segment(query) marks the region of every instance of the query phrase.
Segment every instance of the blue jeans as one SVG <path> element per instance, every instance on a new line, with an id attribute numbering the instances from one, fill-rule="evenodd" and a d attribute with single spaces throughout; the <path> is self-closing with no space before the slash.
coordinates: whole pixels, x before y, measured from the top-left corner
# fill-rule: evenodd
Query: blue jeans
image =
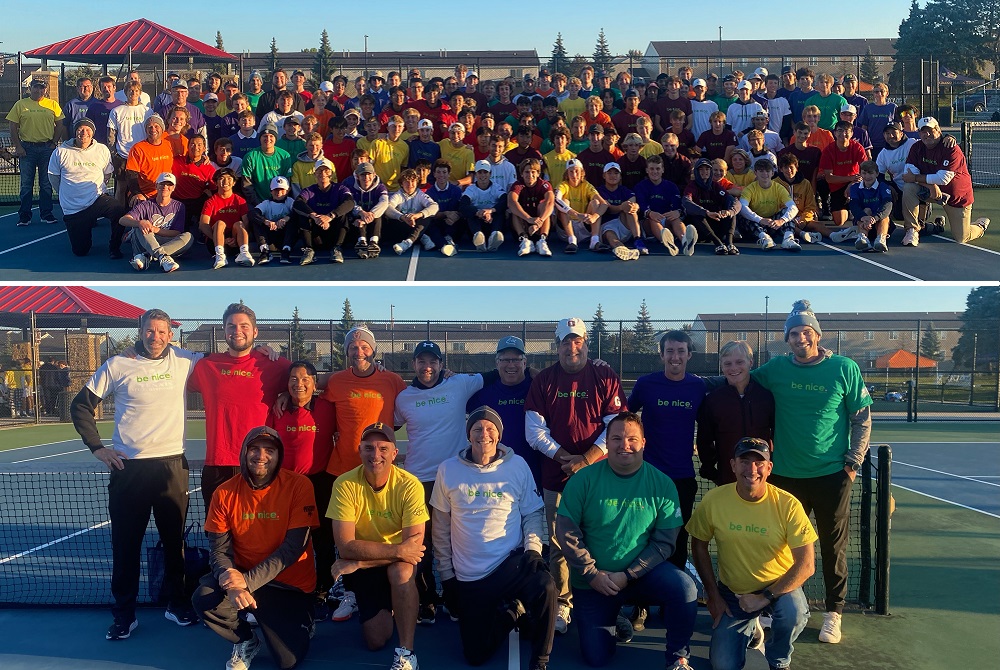
<path id="1" fill-rule="evenodd" d="M 713 630 L 710 648 L 710 659 L 714 670 L 741 670 L 745 665 L 747 646 L 752 637 L 757 619 L 762 613 L 772 616 L 771 635 L 765 647 L 765 658 L 771 668 L 785 668 L 789 666 L 794 642 L 807 624 L 809 616 L 809 606 L 801 588 L 782 595 L 773 605 L 753 613 L 747 613 L 740 609 L 737 596 L 721 582 L 719 589 L 733 616 L 723 615 L 718 626 Z"/>
<path id="2" fill-rule="evenodd" d="M 665 653 L 668 664 L 673 663 L 676 657 L 690 657 L 689 644 L 693 632 L 697 609 L 697 589 L 692 578 L 668 561 L 664 561 L 614 596 L 605 596 L 589 588 L 574 590 L 574 615 L 578 624 L 581 650 L 585 662 L 591 666 L 603 666 L 609 662 L 616 649 L 616 639 L 613 631 L 618 613 L 623 604 L 650 604 L 659 605 L 665 613 L 666 634 Z"/>
<path id="3" fill-rule="evenodd" d="M 54 146 L 50 143 L 35 143 L 21 142 L 26 154 L 19 159 L 20 181 L 20 194 L 19 221 L 30 222 L 32 217 L 33 187 L 37 170 L 39 188 L 39 208 L 41 217 L 52 216 L 53 207 L 52 188 L 48 178 L 47 168 Z"/>

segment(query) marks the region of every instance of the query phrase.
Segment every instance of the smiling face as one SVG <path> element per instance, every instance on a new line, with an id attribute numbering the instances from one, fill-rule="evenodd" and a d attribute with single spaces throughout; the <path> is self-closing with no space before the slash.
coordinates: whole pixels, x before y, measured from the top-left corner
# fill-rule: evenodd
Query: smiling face
<path id="1" fill-rule="evenodd" d="M 288 381 L 288 390 L 289 394 L 297 406 L 304 406 L 311 400 L 316 389 L 316 380 L 314 376 L 310 374 L 305 367 L 300 365 L 291 368 Z"/>
<path id="2" fill-rule="evenodd" d="M 468 436 L 474 461 L 481 464 L 489 463 L 496 455 L 500 437 L 499 430 L 493 422 L 482 419 L 473 423 Z"/>
<path id="3" fill-rule="evenodd" d="M 418 381 L 427 386 L 431 385 L 436 382 L 443 368 L 443 362 L 433 354 L 429 353 L 422 353 L 413 360 L 414 371 Z"/>
<path id="4" fill-rule="evenodd" d="M 172 339 L 172 331 L 169 322 L 157 319 L 150 319 L 144 323 L 140 334 L 144 348 L 151 358 L 157 358 L 162 355 L 166 348 L 170 343 Z"/>
<path id="5" fill-rule="evenodd" d="M 278 466 L 278 448 L 269 440 L 258 440 L 247 447 L 246 463 L 249 475 L 256 483 L 268 480 Z"/>
<path id="6" fill-rule="evenodd" d="M 766 481 L 773 467 L 772 462 L 761 455 L 753 452 L 749 452 L 731 460 L 731 466 L 736 476 L 736 484 L 739 495 L 746 500 L 759 500 L 766 493 Z"/>
<path id="7" fill-rule="evenodd" d="M 801 362 L 808 362 L 814 360 L 819 354 L 819 344 L 821 337 L 811 326 L 795 326 L 789 330 L 786 340 L 794 355 L 795 359 Z"/>
<path id="8" fill-rule="evenodd" d="M 622 475 L 631 474 L 642 466 L 645 443 L 641 423 L 627 419 L 614 421 L 609 427 L 607 433 L 607 459 L 610 466 L 615 473 Z"/>
<path id="9" fill-rule="evenodd" d="M 348 362 L 354 371 L 360 373 L 366 373 L 371 367 L 374 360 L 375 353 L 371 346 L 365 341 L 360 339 L 355 339 L 348 345 L 347 352 Z"/>
<path id="10" fill-rule="evenodd" d="M 225 339 L 231 355 L 241 356 L 251 350 L 259 332 L 247 314 L 235 313 L 228 318 L 225 324 Z M 224 178 L 232 179 L 227 174 Z"/>
<path id="11" fill-rule="evenodd" d="M 367 480 L 371 483 L 377 485 L 382 484 L 389 477 L 389 471 L 399 451 L 394 444 L 383 436 L 376 433 L 373 433 L 363 440 L 359 447 L 359 452 Z"/>
<path id="12" fill-rule="evenodd" d="M 665 340 L 661 346 L 661 361 L 663 361 L 666 378 L 676 381 L 683 379 L 686 373 L 686 366 L 693 354 L 689 351 L 687 343 L 670 340 Z"/>
<path id="13" fill-rule="evenodd" d="M 721 364 L 722 372 L 728 383 L 732 386 L 743 387 L 749 379 L 751 363 L 743 352 L 737 351 L 732 353 L 724 355 L 721 359 Z"/>
<path id="14" fill-rule="evenodd" d="M 505 385 L 515 385 L 524 380 L 527 364 L 525 355 L 516 349 L 505 349 L 497 354 L 496 359 L 497 370 L 500 374 L 501 380 Z"/>
<path id="15" fill-rule="evenodd" d="M 563 370 L 569 373 L 574 373 L 580 371 L 586 366 L 588 353 L 588 347 L 586 339 L 578 335 L 572 334 L 566 336 L 558 345 L 557 349 L 558 359 Z"/>

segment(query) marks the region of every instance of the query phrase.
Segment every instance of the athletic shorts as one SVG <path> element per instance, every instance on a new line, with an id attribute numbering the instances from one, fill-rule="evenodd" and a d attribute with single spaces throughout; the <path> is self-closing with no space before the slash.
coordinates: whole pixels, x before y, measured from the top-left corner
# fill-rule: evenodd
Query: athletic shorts
<path id="1" fill-rule="evenodd" d="M 844 188 L 836 191 L 831 191 L 830 198 L 830 211 L 843 210 L 847 210 L 850 200 L 848 190 L 848 188 Z"/>
<path id="2" fill-rule="evenodd" d="M 602 237 L 607 232 L 611 232 L 615 234 L 621 242 L 626 243 L 630 241 L 633 237 L 632 232 L 622 223 L 620 218 L 616 218 L 602 224 L 600 228 L 600 233 Z"/>
<path id="3" fill-rule="evenodd" d="M 366 569 L 360 569 L 350 574 L 342 576 L 345 590 L 354 592 L 358 606 L 360 621 L 364 623 L 375 617 L 383 610 L 392 611 L 392 605 L 391 588 L 387 574 L 388 566 L 382 566 Z"/>

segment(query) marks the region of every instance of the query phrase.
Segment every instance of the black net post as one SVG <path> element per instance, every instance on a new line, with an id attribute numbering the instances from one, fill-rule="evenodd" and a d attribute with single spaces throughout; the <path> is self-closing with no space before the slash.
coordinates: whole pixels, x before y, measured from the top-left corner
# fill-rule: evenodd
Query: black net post
<path id="1" fill-rule="evenodd" d="M 875 610 L 877 614 L 885 615 L 889 614 L 890 539 L 892 503 L 891 490 L 891 448 L 887 445 L 880 445 L 878 449 L 878 461 L 876 523 Z"/>
<path id="2" fill-rule="evenodd" d="M 858 600 L 862 608 L 866 609 L 871 607 L 872 553 L 871 539 L 872 499 L 872 472 L 873 468 L 870 449 L 862 462 L 861 477 L 861 484 L 862 490 L 861 507 L 859 522 L 860 560 L 860 568 Z"/>

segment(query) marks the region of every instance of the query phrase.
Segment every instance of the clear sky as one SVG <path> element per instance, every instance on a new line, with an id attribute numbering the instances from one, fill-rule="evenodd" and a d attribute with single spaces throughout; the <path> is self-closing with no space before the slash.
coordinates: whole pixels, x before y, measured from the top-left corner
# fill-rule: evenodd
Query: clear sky
<path id="1" fill-rule="evenodd" d="M 575 316 L 590 320 L 600 302 L 606 319 L 634 321 L 641 302 L 645 299 L 652 319 L 690 321 L 699 313 L 764 312 L 766 295 L 769 314 L 786 315 L 796 299 L 807 298 L 818 312 L 963 311 L 970 286 L 879 285 L 851 286 L 746 286 L 618 285 L 604 286 L 570 285 L 558 287 L 520 285 L 468 287 L 411 285 L 368 287 L 353 285 L 279 286 L 266 287 L 255 284 L 227 286 L 154 286 L 147 283 L 140 286 L 94 286 L 90 287 L 145 309 L 159 307 L 176 319 L 219 319 L 227 304 L 242 300 L 264 319 L 289 318 L 297 305 L 303 319 L 340 320 L 345 297 L 350 300 L 356 320 L 389 320 L 391 311 L 396 320 L 554 320 Z"/>
<path id="2" fill-rule="evenodd" d="M 509 0 L 500 4 L 468 3 L 451 7 L 441 4 L 442 12 L 430 11 L 425 3 L 395 0 L 364 4 L 346 2 L 277 4 L 258 0 L 208 3 L 185 0 L 157 3 L 142 3 L 107 0 L 91 3 L 63 0 L 48 0 L 41 15 L 38 6 L 28 2 L 6 2 L 0 32 L 0 51 L 17 53 L 143 17 L 214 46 L 216 30 L 220 30 L 227 52 L 267 51 L 273 36 L 283 51 L 317 47 L 322 29 L 328 29 L 333 49 L 362 53 L 367 32 L 369 51 L 535 49 L 547 57 L 560 30 L 569 55 L 593 53 L 599 30 L 603 27 L 612 53 L 623 54 L 634 48 L 644 52 L 650 40 L 717 40 L 721 24 L 723 39 L 861 38 L 897 37 L 899 24 L 908 15 L 909 0 L 886 0 L 876 3 L 848 0 L 830 4 L 804 4 L 799 0 L 770 0 L 764 7 L 730 0 L 712 1 L 709 16 L 703 20 L 698 7 L 648 0 L 629 4 L 636 10 L 622 10 L 594 0 L 578 0 L 567 4 L 551 3 L 544 5 L 528 0 Z M 486 12 L 489 18 L 463 17 L 459 10 L 463 5 L 475 13 Z M 316 9 L 314 16 L 304 17 L 299 8 Z M 341 20 L 340 14 L 347 12 L 351 20 Z M 496 22 L 509 20 L 509 29 Z"/>

